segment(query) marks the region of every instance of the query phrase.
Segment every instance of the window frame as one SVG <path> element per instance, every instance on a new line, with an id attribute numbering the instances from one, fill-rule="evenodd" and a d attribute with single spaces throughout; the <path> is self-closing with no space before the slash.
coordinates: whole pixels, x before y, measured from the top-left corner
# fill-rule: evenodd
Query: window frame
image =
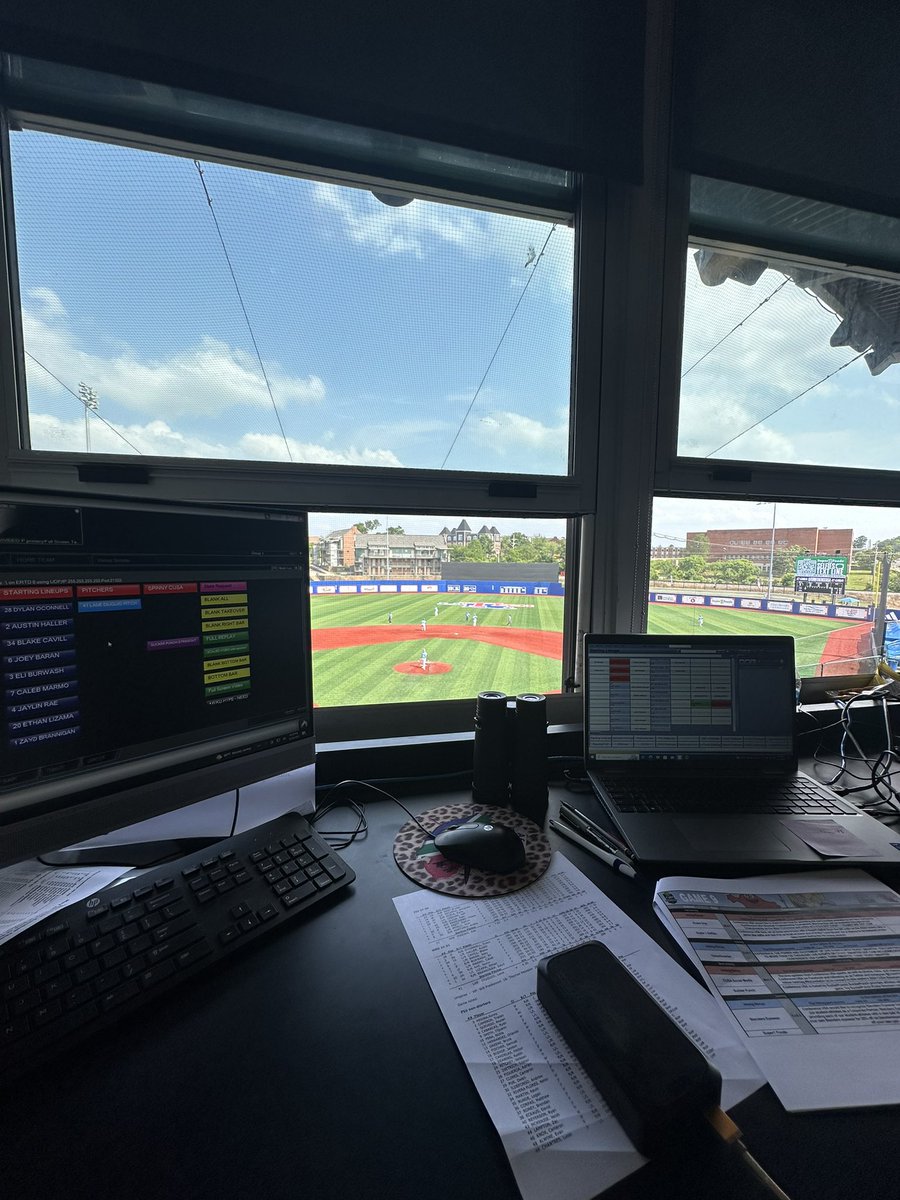
<path id="1" fill-rule="evenodd" d="M 666 216 L 666 268 L 660 348 L 663 368 L 652 497 L 693 498 L 842 505 L 851 504 L 900 508 L 900 471 L 763 462 L 755 460 L 680 456 L 677 451 L 686 264 L 689 244 L 712 244 L 743 253 L 770 253 L 773 257 L 788 256 L 784 240 L 775 236 L 765 244 L 730 239 L 724 228 L 714 237 L 695 230 L 690 213 L 690 173 L 673 168 L 670 178 L 670 202 Z M 865 261 L 837 261 L 808 254 L 794 243 L 788 257 L 818 266 L 835 267 L 900 281 L 900 272 L 874 267 L 866 255 L 858 256 Z M 803 679 L 802 701 L 825 700 L 827 690 L 861 685 L 868 677 L 851 675 Z M 648 582 L 650 548 L 646 547 Z"/>
<path id="2" fill-rule="evenodd" d="M 0 267 L 6 284 L 0 290 L 0 487 L 94 498 L 255 504 L 320 511 L 387 511 L 399 515 L 462 513 L 478 518 L 514 517 L 566 519 L 567 523 L 567 579 L 576 582 L 565 608 L 561 693 L 547 698 L 551 722 L 580 721 L 580 696 L 571 690 L 576 674 L 576 648 L 581 627 L 575 613 L 585 605 L 577 581 L 593 556 L 579 525 L 597 504 L 599 469 L 601 339 L 595 334 L 602 326 L 607 182 L 595 176 L 575 179 L 572 212 L 504 199 L 493 201 L 449 188 L 414 185 L 377 173 L 346 173 L 217 145 L 188 143 L 173 137 L 54 116 L 44 111 L 4 109 L 0 123 L 0 199 L 3 217 Z M 358 186 L 403 189 L 473 208 L 574 223 L 575 230 L 568 474 L 553 476 L 515 472 L 487 476 L 481 472 L 190 459 L 30 449 L 20 431 L 27 431 L 27 406 L 9 138 L 10 129 L 19 126 L 231 165 Z M 426 734 L 471 730 L 471 701 L 320 709 L 316 716 L 320 740 Z M 590 213 L 590 231 L 585 235 L 584 213 Z"/>

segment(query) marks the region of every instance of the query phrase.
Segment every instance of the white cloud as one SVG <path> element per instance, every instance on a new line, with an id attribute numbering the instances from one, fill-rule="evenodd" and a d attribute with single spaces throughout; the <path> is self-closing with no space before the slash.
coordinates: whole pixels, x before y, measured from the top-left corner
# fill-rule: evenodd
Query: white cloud
<path id="1" fill-rule="evenodd" d="M 288 436 L 293 462 L 386 467 L 400 467 L 404 465 L 390 450 L 361 449 L 351 446 L 340 452 L 318 444 L 305 443 Z M 236 456 L 253 460 L 286 461 L 284 440 L 279 435 L 250 433 L 243 436 L 240 441 L 240 453 Z"/>
<path id="2" fill-rule="evenodd" d="M 315 183 L 313 193 L 317 203 L 335 214 L 354 243 L 368 245 L 387 254 L 409 253 L 421 258 L 426 254 L 426 240 L 429 235 L 472 251 L 479 239 L 479 227 L 470 210 L 417 200 L 399 209 L 382 204 L 369 192 L 359 189 L 339 188 L 331 184 Z"/>
<path id="3" fill-rule="evenodd" d="M 507 451 L 524 447 L 539 453 L 565 453 L 568 445 L 568 422 L 564 421 L 558 425 L 548 425 L 519 413 L 508 411 L 494 411 L 486 415 L 485 419 L 493 423 L 487 427 L 491 437 L 496 439 L 494 446 L 497 453 L 503 454 Z"/>
<path id="4" fill-rule="evenodd" d="M 82 350 L 69 329 L 51 325 L 36 311 L 24 311 L 23 322 L 26 350 L 41 364 L 72 386 L 83 380 L 98 392 L 102 404 L 110 400 L 128 409 L 170 420 L 187 415 L 213 417 L 240 406 L 271 408 L 272 402 L 254 355 L 212 337 L 203 337 L 197 345 L 154 360 L 142 361 L 129 347 L 107 356 Z M 277 408 L 323 402 L 327 391 L 321 378 L 313 373 L 303 378 L 288 374 L 279 364 L 269 362 L 266 369 Z M 32 379 L 42 387 L 59 390 L 44 371 L 36 370 Z"/>
<path id="5" fill-rule="evenodd" d="M 66 317 L 67 313 L 66 309 L 59 297 L 52 289 L 45 287 L 34 287 L 27 290 L 27 295 L 33 302 L 33 309 L 36 314 L 46 320 Z"/>
<path id="6" fill-rule="evenodd" d="M 740 395 L 719 388 L 700 392 L 685 388 L 681 400 L 678 449 L 681 455 L 703 457 L 713 454 L 721 447 L 721 457 L 766 461 L 801 462 L 794 439 L 772 429 L 764 422 L 756 424 L 762 414 L 751 411 Z"/>
<path id="7" fill-rule="evenodd" d="M 548 249 L 537 267 L 536 280 L 544 280 L 553 297 L 571 302 L 573 280 L 574 230 L 559 223 L 547 243 L 552 227 L 547 222 L 476 210 L 437 201 L 418 200 L 399 208 L 384 205 L 365 189 L 343 188 L 325 183 L 315 183 L 313 195 L 319 206 L 333 214 L 352 242 L 369 247 L 384 254 L 408 254 L 423 260 L 439 245 L 451 246 L 470 259 L 500 258 L 513 268 L 508 283 L 513 290 L 522 288 L 530 276 L 531 249 L 539 256 L 546 241 Z"/>
<path id="8" fill-rule="evenodd" d="M 247 433 L 240 435 L 236 441 L 229 443 L 178 432 L 160 418 L 141 424 L 108 425 L 97 419 L 90 418 L 91 452 L 125 454 L 139 453 L 147 456 L 190 457 L 201 459 L 227 459 L 251 461 L 288 461 L 284 440 L 278 435 Z M 403 465 L 389 450 L 351 448 L 339 453 L 316 443 L 306 443 L 288 437 L 293 462 L 397 467 Z M 49 414 L 32 413 L 29 421 L 34 449 L 68 450 L 84 445 L 84 422 L 81 416 L 66 421 Z"/>

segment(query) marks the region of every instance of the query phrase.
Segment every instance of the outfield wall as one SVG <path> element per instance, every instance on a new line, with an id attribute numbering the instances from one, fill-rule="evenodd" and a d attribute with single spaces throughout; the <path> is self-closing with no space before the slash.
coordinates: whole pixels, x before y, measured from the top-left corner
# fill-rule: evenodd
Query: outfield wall
<path id="1" fill-rule="evenodd" d="M 874 620 L 874 606 L 850 605 L 838 603 L 810 603 L 794 600 L 771 599 L 662 591 L 650 591 L 649 602 L 654 603 L 753 611 L 757 611 L 838 619 L 850 619 L 864 622 Z"/>
<path id="2" fill-rule="evenodd" d="M 396 580 L 355 580 L 346 582 L 334 581 L 325 582 L 313 581 L 310 586 L 311 595 L 410 594 L 482 594 L 562 597 L 565 593 L 564 585 L 557 582 L 504 581 L 490 580 Z M 833 603 L 811 603 L 795 600 L 773 599 L 664 591 L 650 591 L 649 596 L 650 603 L 789 614 L 866 622 L 874 619 L 874 606 Z"/>
<path id="3" fill-rule="evenodd" d="M 348 595 L 371 594 L 395 595 L 400 594 L 452 594 L 469 593 L 502 595 L 553 596 L 562 597 L 565 593 L 564 586 L 557 582 L 500 581 L 494 580 L 472 581 L 435 580 L 431 581 L 411 580 L 407 581 L 359 580 L 343 583 L 338 581 L 322 582 L 315 581 L 310 584 L 310 595 Z"/>

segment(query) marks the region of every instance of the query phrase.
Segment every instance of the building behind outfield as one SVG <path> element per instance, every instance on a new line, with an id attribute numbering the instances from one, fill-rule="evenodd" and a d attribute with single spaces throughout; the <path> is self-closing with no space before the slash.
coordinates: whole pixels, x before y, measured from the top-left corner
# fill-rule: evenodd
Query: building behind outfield
<path id="1" fill-rule="evenodd" d="M 813 554 L 850 556 L 853 539 L 853 529 L 821 529 L 814 527 L 776 527 L 773 531 L 771 526 L 747 529 L 709 529 L 705 531 L 688 532 L 686 536 L 686 553 L 698 553 L 701 546 L 705 550 L 708 542 L 708 558 L 710 562 L 734 559 L 745 559 L 758 564 L 768 564 L 773 545 L 777 552 L 792 547 L 798 547 Z"/>

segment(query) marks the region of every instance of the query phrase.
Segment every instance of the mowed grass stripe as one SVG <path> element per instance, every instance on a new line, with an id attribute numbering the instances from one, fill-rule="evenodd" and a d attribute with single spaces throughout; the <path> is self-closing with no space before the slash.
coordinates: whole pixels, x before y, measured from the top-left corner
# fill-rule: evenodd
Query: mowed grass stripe
<path id="1" fill-rule="evenodd" d="M 314 657 L 314 693 L 317 704 L 324 706 L 356 704 L 470 698 L 483 690 L 499 690 L 512 694 L 527 691 L 543 693 L 560 690 L 560 665 L 552 660 L 466 640 L 432 639 L 425 637 L 413 641 L 318 652 Z M 422 648 L 427 649 L 429 662 L 447 662 L 452 668 L 449 673 L 437 674 L 418 671 L 404 675 L 394 670 L 397 663 L 419 663 Z"/>
<path id="2" fill-rule="evenodd" d="M 648 613 L 648 632 L 679 635 L 696 634 L 792 636 L 795 640 L 795 663 L 802 674 L 813 674 L 815 666 L 820 662 L 828 636 L 836 630 L 858 625 L 860 623 L 805 616 L 712 608 L 699 608 L 651 604 Z M 703 616 L 703 625 L 699 626 L 698 615 Z"/>
<path id="3" fill-rule="evenodd" d="M 471 616 L 477 612 L 479 628 L 505 628 L 507 613 L 512 613 L 511 630 L 562 630 L 564 607 L 563 598 L 503 596 L 470 593 L 406 594 L 401 593 L 311 597 L 313 628 L 370 627 L 374 630 L 387 626 L 387 613 L 393 613 L 392 629 L 409 626 L 410 640 L 321 651 L 314 653 L 314 695 L 320 706 L 470 698 L 483 690 L 500 690 L 512 695 L 525 691 L 554 692 L 560 689 L 561 664 L 533 654 L 476 642 L 467 638 L 428 637 L 427 629 L 471 626 Z M 795 638 L 797 664 L 802 673 L 814 673 L 830 633 L 858 623 L 792 615 L 703 607 L 649 605 L 648 629 L 652 633 L 676 634 L 787 635 Z M 419 661 L 424 646 L 430 662 L 447 662 L 453 669 L 444 675 L 420 672 L 404 675 L 392 669 L 398 663 Z M 510 609 L 464 608 L 464 602 L 488 601 L 511 604 Z M 428 624 L 425 635 L 420 631 L 423 616 Z"/>
<path id="4" fill-rule="evenodd" d="M 380 594 L 371 593 L 358 595 L 318 595 L 310 597 L 312 628 L 386 625 L 389 612 L 393 614 L 393 625 L 420 625 L 423 616 L 429 624 L 454 625 L 470 624 L 473 614 L 477 616 L 478 625 L 505 627 L 507 623 L 507 615 L 511 616 L 511 627 L 559 631 L 563 629 L 564 597 L 551 597 L 464 593 Z M 510 606 L 501 609 L 485 608 L 465 608 L 466 604 L 498 603 Z M 433 615 L 437 606 L 438 616 Z"/>

